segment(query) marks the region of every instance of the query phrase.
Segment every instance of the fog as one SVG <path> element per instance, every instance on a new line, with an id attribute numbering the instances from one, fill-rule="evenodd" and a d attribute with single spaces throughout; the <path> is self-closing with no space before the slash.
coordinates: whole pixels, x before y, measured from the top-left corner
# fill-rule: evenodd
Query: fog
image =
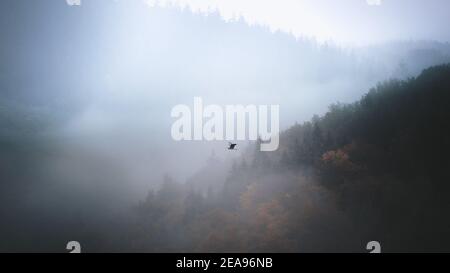
<path id="1" fill-rule="evenodd" d="M 350 103 L 357 100 L 379 82 L 392 78 L 405 79 L 416 76 L 424 69 L 434 65 L 450 62 L 450 45 L 446 42 L 415 40 L 385 41 L 363 46 L 345 46 L 273 30 L 269 26 L 249 25 L 245 18 L 227 22 L 219 11 L 207 14 L 195 13 L 175 7 L 148 7 L 140 1 L 84 1 L 80 7 L 69 6 L 63 1 L 3 1 L 0 21 L 1 53 L 0 77 L 1 166 L 1 206 L 0 251 L 65 251 L 65 243 L 71 240 L 88 241 L 92 249 L 124 251 L 112 238 L 125 234 L 132 217 L 130 211 L 140 200 L 144 200 L 150 190 L 160 188 L 164 175 L 198 189 L 205 194 L 208 187 L 218 190 L 222 188 L 233 163 L 248 157 L 254 146 L 247 142 L 239 142 L 239 151 L 227 151 L 228 141 L 174 141 L 169 133 L 174 119 L 170 117 L 171 108 L 178 104 L 193 105 L 194 97 L 201 97 L 205 104 L 230 105 L 280 105 L 281 129 L 285 130 L 297 123 L 302 123 L 326 112 L 330 104 L 338 102 Z M 328 221 L 342 222 L 335 213 Z M 333 206 L 327 200 L 321 206 Z M 210 167 L 212 157 L 216 165 Z"/>

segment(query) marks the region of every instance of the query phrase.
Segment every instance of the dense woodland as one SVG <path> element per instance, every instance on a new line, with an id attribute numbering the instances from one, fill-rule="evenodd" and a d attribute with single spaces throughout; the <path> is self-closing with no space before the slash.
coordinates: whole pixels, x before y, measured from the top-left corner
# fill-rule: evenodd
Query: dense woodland
<path id="1" fill-rule="evenodd" d="M 450 64 L 426 69 L 420 76 L 406 80 L 392 80 L 379 84 L 358 101 L 351 104 L 333 104 L 325 115 L 314 117 L 311 121 L 296 125 L 282 133 L 279 151 L 272 153 L 259 152 L 258 142 L 248 148 L 247 155 L 236 161 L 225 175 L 220 167 L 221 161 L 213 155 L 208 161 L 207 166 L 185 184 L 176 182 L 168 175 L 164 177 L 161 188 L 150 192 L 135 208 L 134 228 L 127 239 L 132 251 L 214 251 L 218 252 L 241 251 L 283 251 L 365 251 L 365 244 L 371 240 L 379 240 L 386 251 L 446 251 L 450 242 L 450 198 L 449 170 L 450 134 Z"/>

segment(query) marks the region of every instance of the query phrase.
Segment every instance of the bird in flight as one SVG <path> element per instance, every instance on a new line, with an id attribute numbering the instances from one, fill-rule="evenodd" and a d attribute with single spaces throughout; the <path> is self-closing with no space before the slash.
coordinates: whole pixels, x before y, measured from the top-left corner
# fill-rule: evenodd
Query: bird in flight
<path id="1" fill-rule="evenodd" d="M 230 142 L 229 141 L 229 145 L 228 150 L 237 150 L 235 149 L 237 145 L 238 144 L 234 144 Z"/>

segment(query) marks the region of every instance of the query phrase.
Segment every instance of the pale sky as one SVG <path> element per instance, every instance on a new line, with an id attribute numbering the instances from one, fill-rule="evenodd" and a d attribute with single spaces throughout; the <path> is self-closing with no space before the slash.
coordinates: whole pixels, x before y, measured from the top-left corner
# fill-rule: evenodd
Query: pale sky
<path id="1" fill-rule="evenodd" d="M 375 43 L 391 40 L 429 40 L 450 41 L 450 33 L 448 29 L 450 22 L 448 14 L 450 10 L 450 1 L 446 0 L 314 0 L 141 0 L 152 6 L 175 6 L 183 8 L 188 8 L 196 12 L 207 14 L 214 11 L 219 12 L 225 20 L 232 20 L 237 17 L 241 17 L 250 24 L 266 25 L 272 29 L 291 33 L 296 36 L 303 36 L 314 37 L 321 41 L 332 40 L 339 44 L 356 45 Z"/>

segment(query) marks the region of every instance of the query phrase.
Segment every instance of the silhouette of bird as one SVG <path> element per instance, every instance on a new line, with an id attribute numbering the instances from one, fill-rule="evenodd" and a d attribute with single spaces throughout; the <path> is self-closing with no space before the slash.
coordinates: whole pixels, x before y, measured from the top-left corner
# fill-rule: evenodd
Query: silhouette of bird
<path id="1" fill-rule="evenodd" d="M 229 141 L 229 145 L 228 150 L 237 150 L 235 149 L 237 145 L 238 144 L 234 144 L 230 142 Z"/>

